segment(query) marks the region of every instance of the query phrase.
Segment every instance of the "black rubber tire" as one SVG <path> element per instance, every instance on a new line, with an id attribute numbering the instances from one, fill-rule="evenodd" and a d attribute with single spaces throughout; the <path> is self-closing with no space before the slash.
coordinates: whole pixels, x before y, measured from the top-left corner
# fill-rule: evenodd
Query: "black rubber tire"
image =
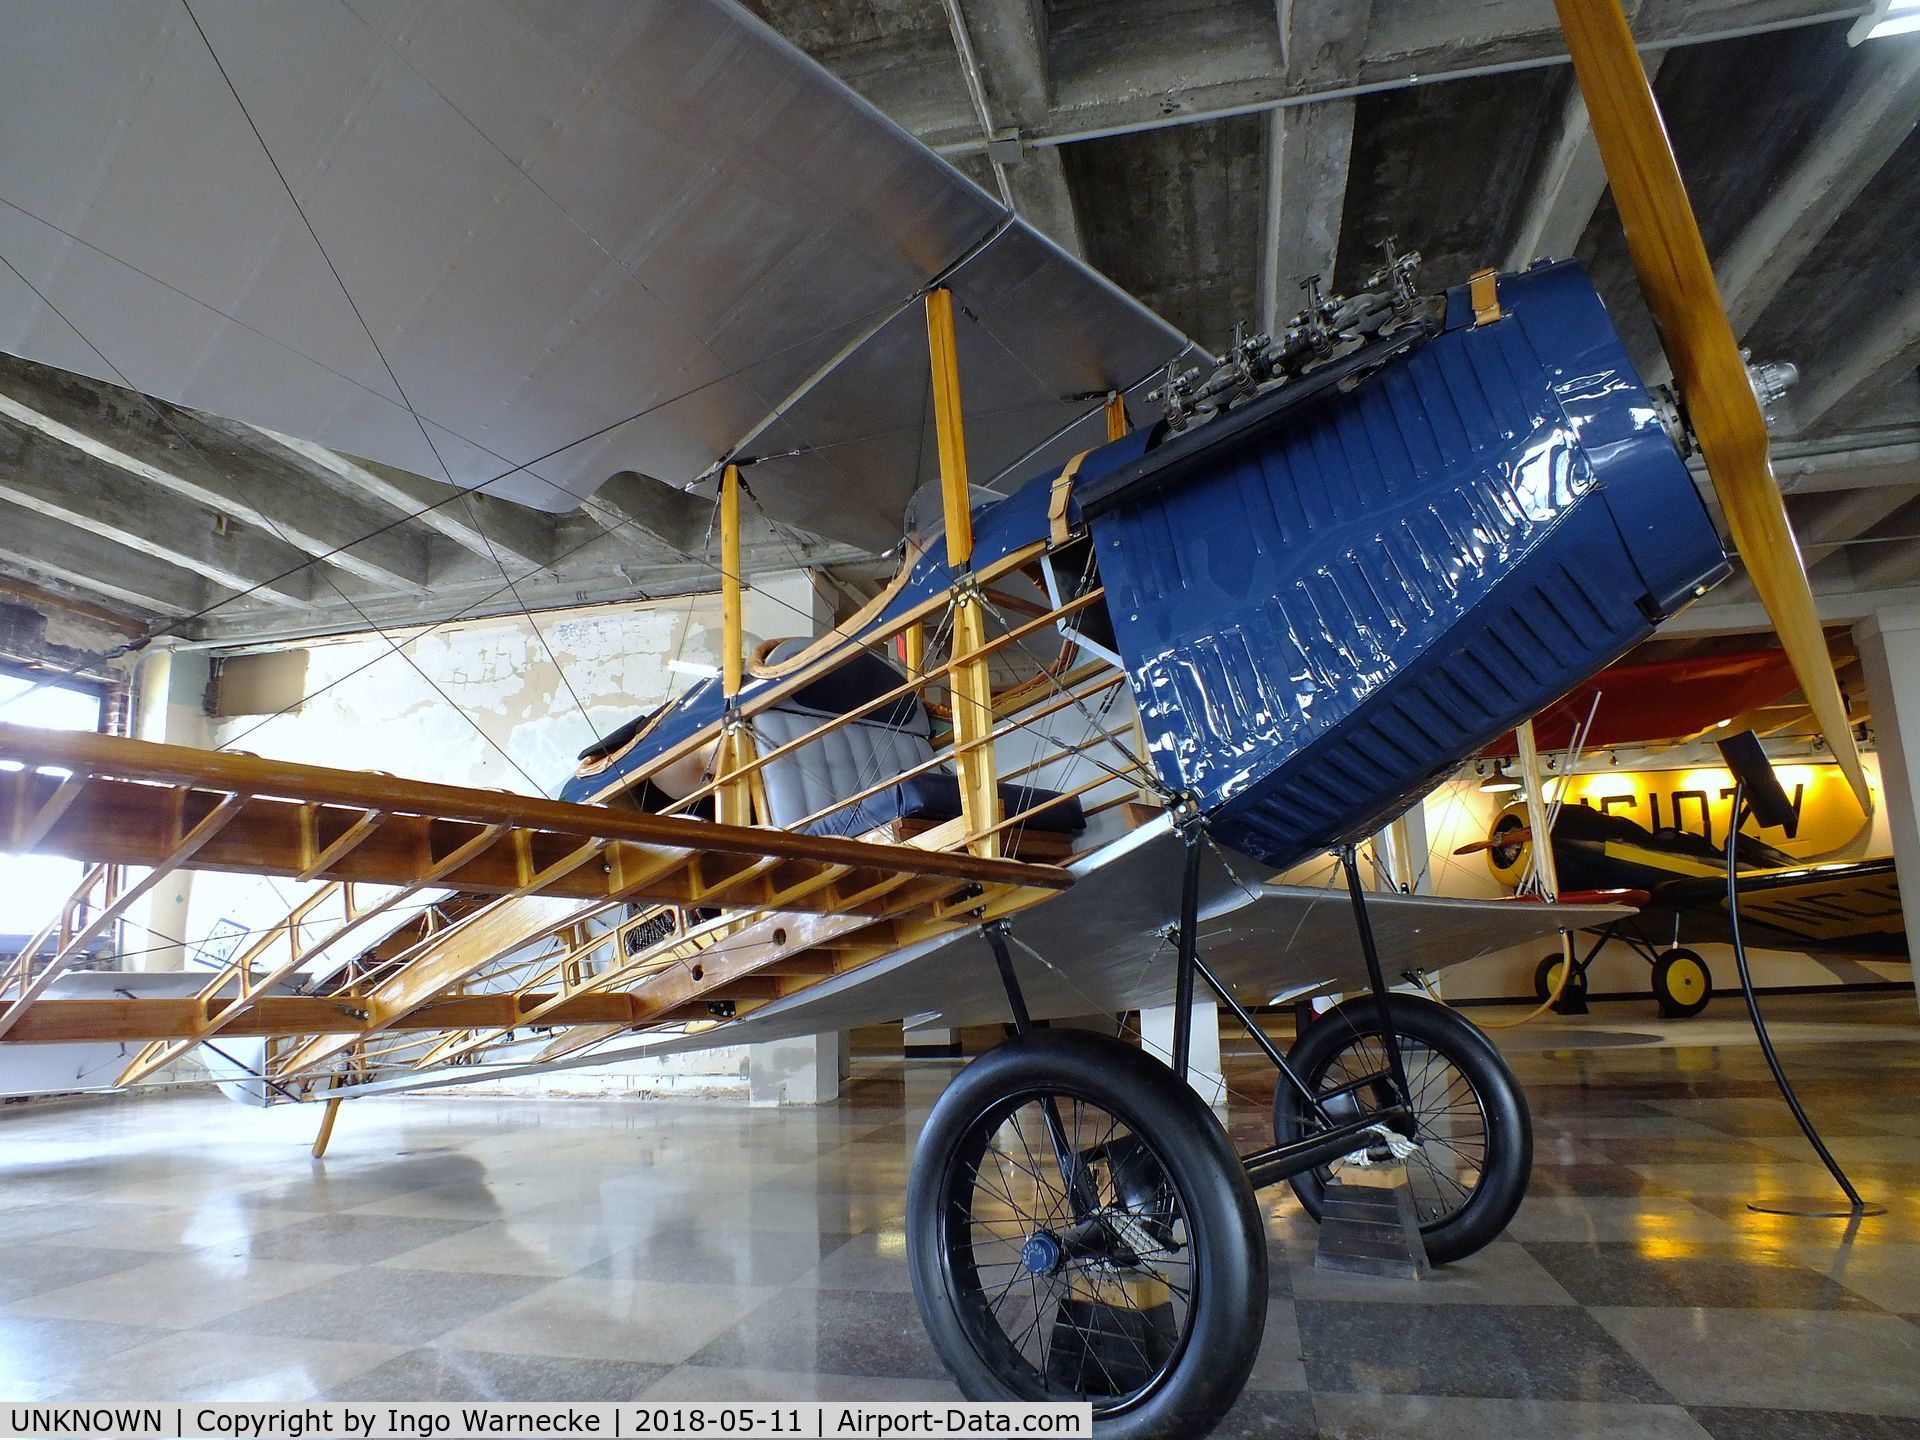
<path id="1" fill-rule="evenodd" d="M 1444 1213 L 1423 1214 L 1421 1228 L 1429 1260 L 1439 1265 L 1476 1253 L 1500 1235 L 1523 1201 L 1531 1172 L 1533 1144 L 1529 1106 L 1508 1064 L 1484 1033 L 1453 1010 L 1424 997 L 1395 993 L 1387 996 L 1392 1027 L 1402 1041 L 1424 1046 L 1449 1063 L 1465 1081 L 1485 1121 L 1484 1155 L 1464 1199 Z M 1380 1033 L 1375 997 L 1364 995 L 1351 998 L 1313 1022 L 1290 1050 L 1287 1061 L 1297 1075 L 1316 1092 L 1327 1087 L 1327 1073 L 1341 1056 L 1370 1038 L 1377 1047 Z M 1282 1077 L 1275 1093 L 1275 1134 L 1282 1145 L 1309 1132 L 1304 1103 L 1291 1082 Z M 1317 1221 L 1331 1170 L 1324 1167 L 1295 1175 L 1289 1183 L 1304 1207 Z M 1409 1074 L 1415 1094 L 1416 1141 L 1436 1117 L 1436 1107 L 1448 1094 L 1429 1100 L 1423 1128 L 1420 1079 Z M 1387 1085 L 1356 1093 L 1362 1112 L 1388 1103 Z M 1419 1210 L 1423 1188 L 1409 1160 Z"/>
<path id="2" fill-rule="evenodd" d="M 931 1341 L 964 1395 L 973 1400 L 1084 1399 L 1045 1388 L 1044 1378 L 1005 1346 L 975 1343 L 961 1309 L 978 1324 L 987 1310 L 966 1273 L 956 1273 L 948 1228 L 979 1167 L 973 1157 L 1007 1114 L 1044 1097 L 1093 1104 L 1122 1119 L 1147 1146 L 1176 1191 L 1185 1220 L 1191 1297 L 1184 1332 L 1158 1375 L 1135 1394 L 1094 1410 L 1100 1436 L 1133 1439 L 1203 1436 L 1225 1415 L 1243 1390 L 1260 1348 L 1268 1300 L 1268 1246 L 1253 1188 L 1224 1131 L 1197 1095 L 1160 1062 L 1118 1039 L 1085 1031 L 1040 1031 L 1003 1043 L 969 1065 L 944 1092 L 922 1130 L 910 1176 L 907 1211 L 908 1250 L 914 1295 Z"/>
<path id="3" fill-rule="evenodd" d="M 1545 955 L 1538 964 L 1534 973 L 1534 986 L 1536 997 L 1544 1002 L 1553 996 L 1558 967 L 1565 963 L 1564 956 L 1558 951 Z M 1588 986 L 1588 978 L 1584 967 L 1577 967 L 1561 999 L 1584 997 Z"/>
<path id="4" fill-rule="evenodd" d="M 1662 1015 L 1671 1018 L 1687 1018 L 1702 1012 L 1711 1001 L 1713 994 L 1711 970 L 1697 952 L 1677 946 L 1661 954 L 1652 967 L 1652 989 Z M 1698 966 L 1698 977 L 1689 975 L 1688 966 Z"/>

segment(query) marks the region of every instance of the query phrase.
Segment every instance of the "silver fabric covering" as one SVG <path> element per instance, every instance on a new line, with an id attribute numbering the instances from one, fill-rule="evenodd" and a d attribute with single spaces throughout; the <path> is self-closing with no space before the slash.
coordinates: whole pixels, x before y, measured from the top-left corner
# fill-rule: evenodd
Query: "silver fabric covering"
<path id="1" fill-rule="evenodd" d="M 1188 346 L 1177 332 L 1045 240 L 751 15 L 712 0 L 0 0 L 0 258 L 1 349 L 467 486 L 509 473 L 498 493 L 564 511 L 623 468 L 685 485 L 744 440 L 751 453 L 809 449 L 753 471 L 752 490 L 771 513 L 823 534 L 880 549 L 898 539 L 905 500 L 934 470 L 921 287 L 952 269 L 973 478 L 983 484 L 1011 465 L 1014 479 L 1104 438 L 1090 393 L 1133 386 Z"/>

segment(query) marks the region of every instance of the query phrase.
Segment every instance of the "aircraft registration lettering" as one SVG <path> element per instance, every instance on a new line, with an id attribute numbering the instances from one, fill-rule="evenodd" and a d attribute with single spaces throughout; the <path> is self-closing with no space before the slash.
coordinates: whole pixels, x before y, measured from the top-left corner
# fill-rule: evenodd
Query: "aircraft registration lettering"
<path id="1" fill-rule="evenodd" d="M 1723 768 L 1707 767 L 1682 770 L 1606 771 L 1570 776 L 1557 781 L 1564 800 L 1634 821 L 1650 831 L 1672 829 L 1700 836 L 1717 847 L 1725 843 L 1733 792 L 1732 776 Z M 1792 823 L 1764 834 L 1767 843 L 1793 856 L 1810 856 L 1836 849 L 1856 838 L 1864 825 L 1838 766 L 1794 764 L 1775 767 L 1793 809 Z M 1742 827 L 1742 834 L 1761 836 L 1750 818 Z"/>

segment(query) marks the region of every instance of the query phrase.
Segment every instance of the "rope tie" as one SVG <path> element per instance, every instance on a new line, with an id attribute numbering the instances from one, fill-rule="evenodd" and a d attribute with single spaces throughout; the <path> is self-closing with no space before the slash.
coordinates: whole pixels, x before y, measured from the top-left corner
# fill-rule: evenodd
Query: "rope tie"
<path id="1" fill-rule="evenodd" d="M 1403 1162 L 1418 1152 L 1420 1148 L 1418 1143 L 1394 1131 L 1384 1123 L 1369 1126 L 1367 1132 L 1379 1137 L 1379 1144 L 1366 1146 L 1343 1157 L 1340 1163 L 1362 1167 L 1368 1167 L 1382 1162 L 1373 1158 L 1372 1152 L 1382 1144 L 1387 1149 L 1393 1162 Z"/>

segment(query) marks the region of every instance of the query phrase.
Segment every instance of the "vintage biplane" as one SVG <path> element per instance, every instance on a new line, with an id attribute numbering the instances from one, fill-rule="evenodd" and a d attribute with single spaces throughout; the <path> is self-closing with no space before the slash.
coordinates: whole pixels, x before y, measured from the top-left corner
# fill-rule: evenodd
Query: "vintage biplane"
<path id="1" fill-rule="evenodd" d="M 1727 849 L 1707 836 L 1673 826 L 1651 831 L 1634 820 L 1583 804 L 1562 805 L 1550 828 L 1555 867 L 1563 894 L 1602 895 L 1633 907 L 1635 914 L 1593 928 L 1591 943 L 1562 980 L 1565 958 L 1558 952 L 1543 957 L 1535 970 L 1535 990 L 1542 999 L 1559 995 L 1576 1012 L 1585 999 L 1590 967 L 1609 945 L 1617 943 L 1649 962 L 1654 996 L 1668 1016 L 1687 1017 L 1703 1011 L 1714 995 L 1709 961 L 1691 946 L 1732 941 L 1725 881 Z M 1809 861 L 1791 856 L 1747 834 L 1739 843 L 1741 927 L 1749 944 L 1817 955 L 1906 957 L 1907 941 L 1893 856 Z M 1483 850 L 1495 879 L 1516 887 L 1529 867 L 1534 834 L 1525 812 L 1509 808 L 1496 817 L 1487 839 L 1462 850 Z"/>
<path id="2" fill-rule="evenodd" d="M 109 1083 L 133 1085 L 213 1046 L 275 1097 L 326 1102 L 610 1057 L 819 1032 L 879 1019 L 1010 1020 L 1018 1033 L 959 1073 L 920 1135 L 907 1204 L 914 1288 L 934 1343 L 969 1396 L 1089 1399 L 1108 1434 L 1197 1435 L 1223 1415 L 1247 1379 L 1264 1327 L 1267 1251 L 1254 1188 L 1286 1178 L 1316 1215 L 1331 1168 L 1368 1149 L 1405 1150 L 1429 1254 L 1450 1261 L 1488 1244 L 1520 1204 L 1532 1156 L 1526 1102 L 1492 1044 L 1452 1010 L 1388 988 L 1400 974 L 1618 912 L 1367 892 L 1355 849 L 1461 761 L 1634 644 L 1729 571 L 1722 543 L 1680 456 L 1688 432 L 1704 453 L 1728 527 L 1856 793 L 1866 791 L 1768 457 L 1766 432 L 1624 20 L 1613 0 L 1561 0 L 1562 24 L 1686 415 L 1645 389 L 1581 269 L 1549 263 L 1422 297 L 1410 258 L 1390 252 L 1360 295 L 1314 297 L 1287 328 L 1210 357 L 1056 249 L 743 12 L 728 5 L 151 3 L 16 8 L 0 65 L 0 104 L 32 107 L 0 156 L 0 344 L 43 361 L 473 488 L 590 510 L 608 474 L 669 476 L 714 499 L 726 636 L 723 674 L 593 745 L 557 800 L 100 737 L 0 728 L 0 832 L 9 848 L 84 859 L 88 881 L 3 978 L 0 1039 L 22 1045 L 132 1046 Z M 89 993 L 69 965 L 178 866 L 285 877 L 302 898 L 183 994 Z M 930 480 L 944 502 L 873 603 L 829 632 L 743 651 L 739 539 L 743 502 L 823 534 L 891 546 L 908 496 Z M 1275 1062 L 1274 1144 L 1243 1157 L 1186 1083 L 1195 993 L 1206 986 Z M 1167 1055 L 1036 1019 L 1165 1005 L 1176 1011 Z M 1320 989 L 1349 994 L 1281 1054 L 1246 1007 Z M 1331 850 L 1346 893 L 1269 884 L 1264 877 Z"/>

